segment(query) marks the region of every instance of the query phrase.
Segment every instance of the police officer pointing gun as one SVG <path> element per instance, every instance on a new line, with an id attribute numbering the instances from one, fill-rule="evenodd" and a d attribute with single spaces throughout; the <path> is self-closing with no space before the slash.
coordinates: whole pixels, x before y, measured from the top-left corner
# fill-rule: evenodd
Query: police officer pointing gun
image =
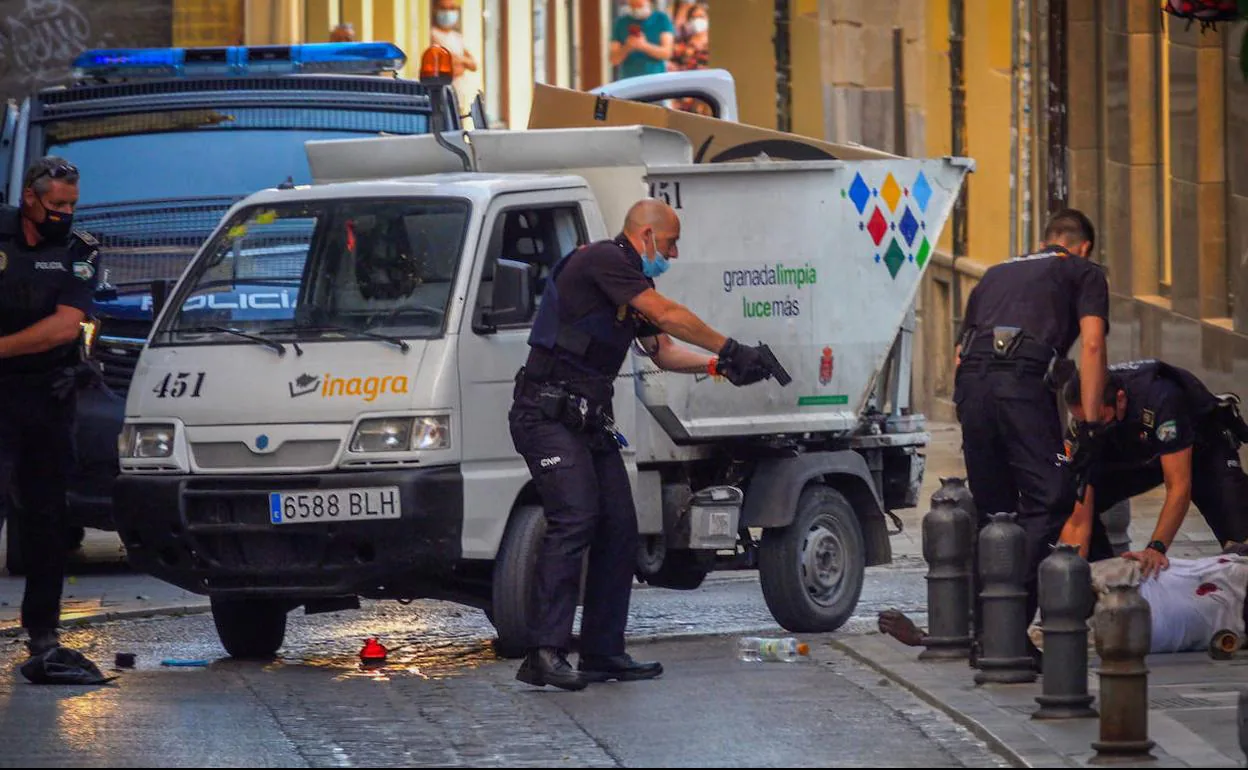
<path id="1" fill-rule="evenodd" d="M 990 268 L 970 294 L 960 340 L 954 393 L 969 484 L 983 526 L 989 513 L 1015 512 L 1026 533 L 1026 580 L 1029 622 L 1037 610 L 1037 570 L 1071 510 L 1074 487 L 1064 455 L 1062 426 L 1057 403 L 1061 364 L 1076 339 L 1082 339 L 1082 401 L 1089 419 L 1096 419 L 1106 373 L 1105 337 L 1108 329 L 1108 287 L 1103 269 L 1087 259 L 1094 245 L 1094 229 L 1087 216 L 1070 208 L 1056 213 L 1045 226 L 1045 246 L 1037 253 L 1018 257 Z M 1078 432 L 1086 447 L 1100 430 L 1095 423 L 1082 423 Z"/>
<path id="2" fill-rule="evenodd" d="M 20 544 L 29 564 L 20 619 L 29 636 L 28 647 L 34 656 L 56 646 L 65 558 L 62 531 L 66 510 L 67 476 L 74 461 L 72 433 L 76 402 L 75 393 L 84 372 L 78 343 L 97 283 L 98 244 L 91 236 L 71 228 L 79 194 L 79 170 L 62 158 L 45 157 L 32 164 L 25 174 L 20 208 L 0 207 L 0 498 L 11 517 L 19 517 Z M 12 507 L 13 489 L 20 504 Z"/>
<path id="3" fill-rule="evenodd" d="M 516 679 L 536 686 L 551 685 L 568 690 L 581 690 L 590 682 L 652 679 L 662 674 L 661 664 L 636 662 L 625 651 L 624 639 L 638 542 L 637 519 L 629 480 L 619 450 L 626 440 L 615 428 L 611 411 L 614 382 L 635 340 L 662 370 L 722 375 L 739 387 L 775 376 L 783 385 L 789 378 L 764 346 L 750 347 L 716 332 L 686 308 L 656 292 L 654 282 L 677 256 L 681 224 L 675 211 L 662 202 L 646 198 L 630 207 L 623 231 L 613 239 L 590 244 L 564 257 L 555 265 L 548 280 L 529 341 L 531 349 L 525 366 L 518 372 L 509 422 L 515 448 L 525 459 L 543 503 L 547 529 L 538 560 L 536 580 L 536 616 L 530 630 L 530 648 Z M 581 656 L 576 670 L 567 660 L 585 550 L 590 551 L 581 633 Z M 710 357 L 674 343 L 671 336 L 718 354 Z"/>

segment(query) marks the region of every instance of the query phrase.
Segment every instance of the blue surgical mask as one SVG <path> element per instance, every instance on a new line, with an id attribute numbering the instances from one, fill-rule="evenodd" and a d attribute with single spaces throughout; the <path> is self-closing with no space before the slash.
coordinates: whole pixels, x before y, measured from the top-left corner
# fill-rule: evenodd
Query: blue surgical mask
<path id="1" fill-rule="evenodd" d="M 659 253 L 655 239 L 652 233 L 651 240 L 653 251 L 653 257 L 643 257 L 643 273 L 649 278 L 654 279 L 663 274 L 670 267 L 670 263 L 666 256 Z"/>

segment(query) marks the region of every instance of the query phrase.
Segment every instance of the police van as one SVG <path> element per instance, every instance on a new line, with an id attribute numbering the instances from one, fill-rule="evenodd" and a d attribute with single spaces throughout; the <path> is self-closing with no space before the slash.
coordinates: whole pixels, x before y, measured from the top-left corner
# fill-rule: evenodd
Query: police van
<path id="1" fill-rule="evenodd" d="M 308 142 L 314 184 L 259 191 L 231 207 L 163 303 L 128 394 L 115 519 L 132 565 L 209 599 L 222 645 L 234 657 L 267 657 L 281 647 L 288 611 L 325 612 L 358 606 L 359 598 L 443 598 L 483 609 L 498 631 L 498 651 L 510 656 L 523 651 L 531 606 L 533 569 L 546 522 L 529 471 L 512 446 L 506 415 L 544 283 L 554 262 L 578 246 L 616 233 L 631 202 L 659 190 L 676 204 L 683 223 L 681 256 L 657 287 L 736 339 L 767 341 L 793 379 L 737 388 L 715 377 L 664 373 L 634 352 L 617 382 L 614 408 L 642 532 L 636 575 L 653 586 L 693 590 L 714 569 L 758 569 L 765 599 L 777 622 L 793 631 L 831 631 L 846 622 L 857 604 L 866 566 L 890 562 L 888 514 L 916 504 L 928 434 L 909 404 L 912 307 L 931 250 L 971 165 L 970 160 L 766 161 L 695 165 L 689 139 L 669 129 L 630 127 L 450 132 L 445 135 Z M 211 299 L 259 282 L 284 299 L 228 307 Z"/>

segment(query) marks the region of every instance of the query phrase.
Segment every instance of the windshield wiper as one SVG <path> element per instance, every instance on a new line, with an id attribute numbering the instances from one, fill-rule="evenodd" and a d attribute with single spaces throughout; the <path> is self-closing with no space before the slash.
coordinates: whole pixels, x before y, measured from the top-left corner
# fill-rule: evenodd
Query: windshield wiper
<path id="1" fill-rule="evenodd" d="M 406 354 L 410 349 L 410 345 L 400 337 L 373 332 L 360 329 L 330 324 L 312 324 L 292 327 L 288 330 L 314 332 L 333 332 L 350 334 L 362 338 L 379 340 L 399 347 Z M 281 329 L 273 331 L 287 331 L 287 329 Z"/>
<path id="2" fill-rule="evenodd" d="M 281 343 L 265 337 L 222 326 L 195 326 L 197 327 L 165 329 L 164 333 L 170 335 L 174 333 L 198 333 L 205 332 L 229 334 L 253 341 L 276 351 L 280 356 L 284 356 L 286 352 L 285 346 Z M 296 350 L 301 356 L 302 352 L 296 346 Z"/>

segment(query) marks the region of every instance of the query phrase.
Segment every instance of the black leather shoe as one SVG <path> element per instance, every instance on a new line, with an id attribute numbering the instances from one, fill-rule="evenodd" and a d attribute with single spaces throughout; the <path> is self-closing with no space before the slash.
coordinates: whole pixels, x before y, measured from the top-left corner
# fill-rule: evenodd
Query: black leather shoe
<path id="1" fill-rule="evenodd" d="M 664 671 L 660 662 L 636 662 L 627 653 L 616 656 L 596 656 L 582 655 L 578 664 L 578 668 L 589 682 L 605 682 L 613 679 L 619 681 L 637 681 L 658 678 Z"/>
<path id="2" fill-rule="evenodd" d="M 32 656 L 37 656 L 55 647 L 59 646 L 59 635 L 56 629 L 52 628 L 34 628 L 28 630 L 29 636 L 27 647 Z"/>
<path id="3" fill-rule="evenodd" d="M 540 648 L 530 652 L 515 676 L 520 681 L 536 686 L 551 685 L 565 690 L 574 691 L 584 689 L 588 683 L 585 677 L 573 668 L 562 651 L 554 648 Z"/>

